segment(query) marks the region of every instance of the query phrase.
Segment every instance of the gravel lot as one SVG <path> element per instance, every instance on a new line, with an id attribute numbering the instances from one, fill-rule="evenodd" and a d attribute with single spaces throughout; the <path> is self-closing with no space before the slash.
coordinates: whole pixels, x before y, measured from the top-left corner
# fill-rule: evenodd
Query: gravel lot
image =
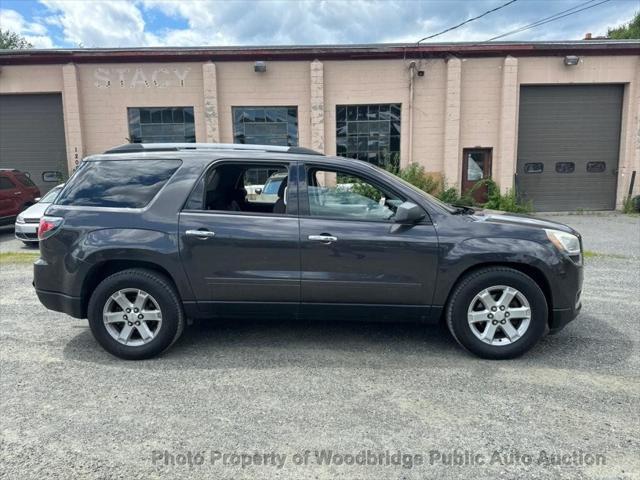
<path id="1" fill-rule="evenodd" d="M 546 338 L 523 359 L 501 362 L 483 361 L 463 353 L 440 328 L 389 324 L 222 322 L 194 325 L 164 357 L 142 362 L 125 362 L 110 356 L 96 345 L 85 322 L 44 310 L 32 292 L 30 264 L 0 264 L 3 291 L 0 297 L 0 477 L 13 479 L 44 478 L 321 478 L 640 478 L 640 327 L 640 218 L 612 214 L 556 216 L 552 219 L 575 225 L 584 235 L 585 249 L 602 254 L 587 258 L 583 314 L 559 334 Z M 355 455 L 362 451 L 403 453 L 404 465 L 352 465 L 317 465 L 316 450 Z M 24 250 L 5 233 L 0 233 L 0 251 Z M 576 453 L 577 457 L 564 457 L 564 466 L 541 463 L 558 455 Z M 217 452 L 252 456 L 219 458 Z M 455 465 L 457 454 L 467 465 Z M 233 465 L 236 460 L 252 465 Z M 305 465 L 305 450 L 311 451 Z"/>

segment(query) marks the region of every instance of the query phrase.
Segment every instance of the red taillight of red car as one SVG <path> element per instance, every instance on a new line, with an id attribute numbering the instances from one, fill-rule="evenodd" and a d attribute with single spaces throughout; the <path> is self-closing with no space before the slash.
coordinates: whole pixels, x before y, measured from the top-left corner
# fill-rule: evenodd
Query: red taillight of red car
<path id="1" fill-rule="evenodd" d="M 53 235 L 56 231 L 62 224 L 63 220 L 62 218 L 56 217 L 45 216 L 40 219 L 38 230 L 38 239 L 41 240 L 45 239 Z"/>

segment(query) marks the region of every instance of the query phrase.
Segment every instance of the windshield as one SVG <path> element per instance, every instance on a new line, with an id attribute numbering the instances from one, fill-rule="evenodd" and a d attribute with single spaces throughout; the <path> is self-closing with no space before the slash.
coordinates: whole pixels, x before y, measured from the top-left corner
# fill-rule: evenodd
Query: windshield
<path id="1" fill-rule="evenodd" d="M 283 177 L 277 178 L 269 178 L 266 183 L 263 190 L 262 194 L 277 194 L 281 183 L 283 179 Z"/>
<path id="2" fill-rule="evenodd" d="M 52 189 L 46 194 L 41 198 L 40 203 L 52 203 L 56 200 L 55 199 L 62 189 L 62 186 L 57 186 Z"/>
<path id="3" fill-rule="evenodd" d="M 448 213 L 454 213 L 458 210 L 449 204 L 443 202 L 432 195 L 422 190 L 401 178 L 384 169 L 371 165 L 384 175 L 396 181 L 398 181 L 436 206 Z"/>

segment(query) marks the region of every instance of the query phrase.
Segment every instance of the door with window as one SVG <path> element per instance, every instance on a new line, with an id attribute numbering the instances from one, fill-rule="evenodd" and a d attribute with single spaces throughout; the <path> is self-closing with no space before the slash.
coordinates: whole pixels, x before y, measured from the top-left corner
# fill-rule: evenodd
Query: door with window
<path id="1" fill-rule="evenodd" d="M 300 296 L 299 227 L 298 223 L 296 182 L 288 182 L 291 173 L 295 173 L 295 165 L 284 162 L 227 161 L 214 163 L 197 185 L 180 215 L 179 226 L 181 259 L 201 310 L 211 315 L 234 315 L 237 305 L 247 302 L 255 304 L 256 312 L 264 316 L 294 316 L 297 312 Z M 267 198 L 248 192 L 256 181 L 263 181 L 277 176 L 279 184 L 276 194 Z M 263 304 L 270 304 L 266 310 Z"/>
<path id="2" fill-rule="evenodd" d="M 350 306 L 349 315 L 356 316 L 360 314 L 369 318 L 373 311 L 383 312 L 379 307 L 401 307 L 414 318 L 426 319 L 434 287 L 437 262 L 437 238 L 434 228 L 425 212 L 425 220 L 409 225 L 396 224 L 393 219 L 397 207 L 407 199 L 386 186 L 352 170 L 307 166 L 300 174 L 305 176 L 300 189 L 301 287 L 302 313 L 312 315 L 328 311 L 320 306 L 343 309 Z M 394 315 L 401 313 L 395 308 Z"/>
<path id="3" fill-rule="evenodd" d="M 480 149 L 463 149 L 463 156 L 462 193 L 470 192 L 474 200 L 479 203 L 487 202 L 488 186 L 484 184 L 479 184 L 482 180 L 491 178 L 492 149 L 488 148 Z"/>

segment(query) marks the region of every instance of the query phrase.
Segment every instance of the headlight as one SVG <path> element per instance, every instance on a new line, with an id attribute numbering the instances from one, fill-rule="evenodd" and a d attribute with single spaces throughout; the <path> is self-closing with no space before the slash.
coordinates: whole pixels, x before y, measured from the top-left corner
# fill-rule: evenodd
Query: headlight
<path id="1" fill-rule="evenodd" d="M 24 221 L 24 216 L 23 218 L 22 214 L 19 214 L 16 219 L 16 223 L 22 224 L 26 223 Z"/>
<path id="2" fill-rule="evenodd" d="M 559 250 L 568 254 L 569 255 L 576 255 L 580 254 L 580 242 L 577 236 L 569 233 L 557 230 L 545 229 L 548 238 Z"/>

